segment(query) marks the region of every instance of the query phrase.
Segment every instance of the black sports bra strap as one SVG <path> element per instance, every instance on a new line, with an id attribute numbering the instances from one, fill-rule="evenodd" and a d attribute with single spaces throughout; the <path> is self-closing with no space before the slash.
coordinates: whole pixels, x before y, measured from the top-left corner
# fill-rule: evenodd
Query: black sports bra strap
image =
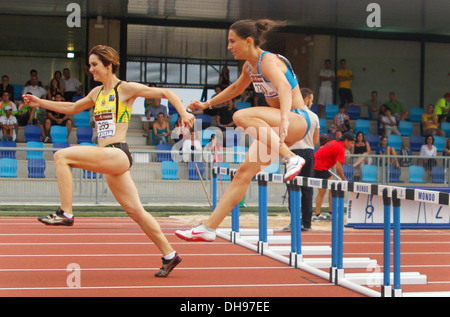
<path id="1" fill-rule="evenodd" d="M 118 87 L 121 83 L 123 81 L 119 81 L 114 88 L 115 93 L 116 105 L 116 116 L 115 120 L 117 124 L 118 121 L 119 105 L 119 100 Z"/>

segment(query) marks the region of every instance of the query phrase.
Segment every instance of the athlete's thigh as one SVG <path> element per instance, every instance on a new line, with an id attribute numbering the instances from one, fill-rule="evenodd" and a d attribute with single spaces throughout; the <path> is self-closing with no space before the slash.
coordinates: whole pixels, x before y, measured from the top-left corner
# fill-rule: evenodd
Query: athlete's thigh
<path id="1" fill-rule="evenodd" d="M 260 118 L 274 128 L 273 130 L 279 135 L 279 128 L 281 124 L 281 114 L 280 109 L 269 107 L 250 107 L 252 108 L 242 109 L 237 112 L 243 111 L 241 115 L 251 118 L 251 117 Z M 286 144 L 291 145 L 295 143 L 303 137 L 305 133 L 307 128 L 307 124 L 305 119 L 300 115 L 296 113 L 289 112 L 289 125 L 288 136 L 286 139 Z"/>
<path id="2" fill-rule="evenodd" d="M 136 209 L 141 205 L 139 197 L 138 191 L 133 180 L 129 171 L 121 174 L 113 175 L 109 174 L 105 175 L 106 180 L 110 189 L 114 196 L 124 209 L 128 211 Z"/>
<path id="3" fill-rule="evenodd" d="M 115 148 L 111 148 L 88 146 L 72 146 L 58 151 L 54 154 L 55 160 L 61 159 L 73 168 L 81 168 L 96 172 L 107 174 L 120 174 L 129 170 L 129 162 L 127 156 L 122 150 Z"/>

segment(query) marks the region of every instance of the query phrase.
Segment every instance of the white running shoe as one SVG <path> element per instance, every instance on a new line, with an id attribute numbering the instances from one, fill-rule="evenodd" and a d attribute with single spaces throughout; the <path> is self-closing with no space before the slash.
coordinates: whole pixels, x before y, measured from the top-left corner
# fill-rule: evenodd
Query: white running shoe
<path id="1" fill-rule="evenodd" d="M 283 157 L 283 161 L 286 165 L 286 172 L 284 176 L 285 181 L 289 181 L 293 179 L 298 175 L 305 164 L 305 160 L 301 157 L 297 155 L 295 156 L 288 156 L 284 158 Z"/>
<path id="2" fill-rule="evenodd" d="M 204 225 L 200 225 L 188 230 L 179 230 L 175 231 L 176 236 L 184 240 L 192 242 L 210 242 L 214 241 L 216 237 L 216 233 L 214 229 L 214 231 L 210 231 L 205 228 Z"/>

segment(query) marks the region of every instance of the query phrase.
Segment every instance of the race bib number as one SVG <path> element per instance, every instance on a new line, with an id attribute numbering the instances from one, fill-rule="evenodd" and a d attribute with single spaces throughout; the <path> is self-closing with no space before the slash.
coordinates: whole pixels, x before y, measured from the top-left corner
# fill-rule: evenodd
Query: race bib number
<path id="1" fill-rule="evenodd" d="M 108 138 L 114 136 L 115 134 L 116 127 L 115 122 L 115 117 L 114 113 L 104 113 L 102 114 L 98 114 L 94 116 L 95 123 L 96 123 L 98 139 Z"/>

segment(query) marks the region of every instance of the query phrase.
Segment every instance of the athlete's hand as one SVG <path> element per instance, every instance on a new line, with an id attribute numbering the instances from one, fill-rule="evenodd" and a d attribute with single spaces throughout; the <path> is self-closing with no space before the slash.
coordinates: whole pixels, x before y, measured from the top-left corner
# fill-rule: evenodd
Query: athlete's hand
<path id="1" fill-rule="evenodd" d="M 284 119 L 281 120 L 280 129 L 280 143 L 284 143 L 288 135 L 289 121 L 290 120 Z"/>
<path id="2" fill-rule="evenodd" d="M 39 107 L 39 103 L 40 99 L 33 95 L 30 94 L 26 94 L 22 96 L 25 104 L 26 104 L 32 107 Z"/>
<path id="3" fill-rule="evenodd" d="M 181 119 L 181 123 L 183 127 L 187 127 L 190 129 L 194 126 L 195 118 L 195 116 L 191 113 L 185 112 L 184 114 L 180 115 Z"/>
<path id="4" fill-rule="evenodd" d="M 192 110 L 193 111 L 197 110 L 195 109 L 202 110 L 203 110 L 209 107 L 211 105 L 207 102 L 201 102 L 197 100 L 195 100 L 191 102 L 187 108 Z"/>

